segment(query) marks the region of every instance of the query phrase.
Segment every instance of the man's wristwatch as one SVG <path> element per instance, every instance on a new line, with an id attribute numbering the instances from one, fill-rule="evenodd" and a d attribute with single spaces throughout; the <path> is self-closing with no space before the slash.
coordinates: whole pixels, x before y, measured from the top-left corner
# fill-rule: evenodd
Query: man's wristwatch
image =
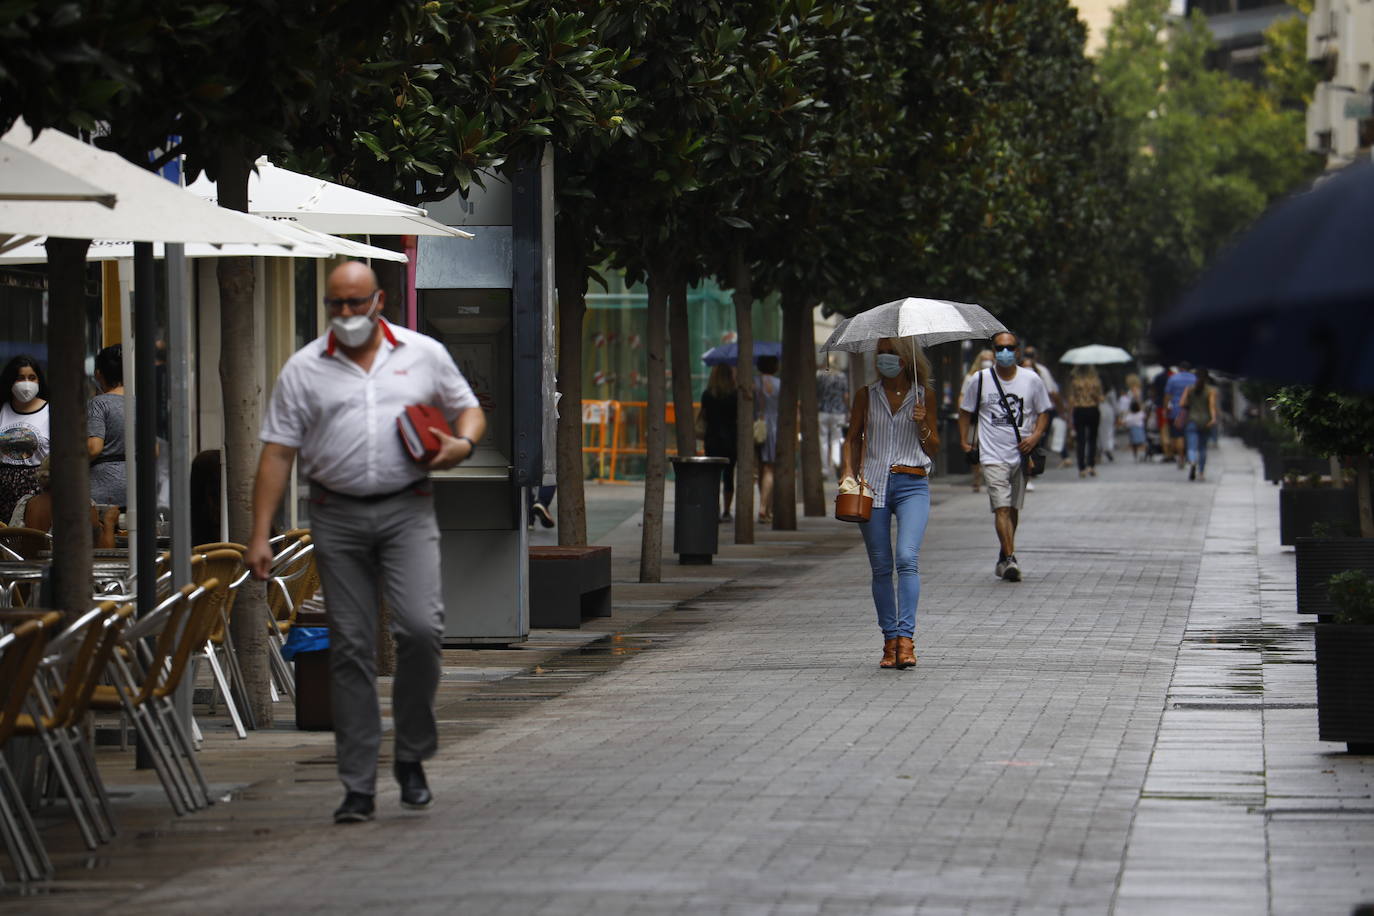
<path id="1" fill-rule="evenodd" d="M 475 452 L 475 442 L 469 437 L 461 435 L 454 437 L 459 440 L 468 442 L 470 448 L 469 455 L 465 456 L 464 460 Z"/>

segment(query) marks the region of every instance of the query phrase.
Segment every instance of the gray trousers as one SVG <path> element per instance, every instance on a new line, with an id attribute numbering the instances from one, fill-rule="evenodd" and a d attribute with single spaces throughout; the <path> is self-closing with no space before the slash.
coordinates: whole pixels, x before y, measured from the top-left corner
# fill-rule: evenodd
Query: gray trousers
<path id="1" fill-rule="evenodd" d="M 332 701 L 338 773 L 347 791 L 374 794 L 382 727 L 376 680 L 378 618 L 383 595 L 389 609 L 397 656 L 392 699 L 396 761 L 420 761 L 431 757 L 438 747 L 434 700 L 441 673 L 441 643 L 444 611 L 441 592 L 439 537 L 429 485 L 373 503 L 331 493 L 313 495 L 310 510 L 311 530 L 329 619 L 332 680 Z"/>

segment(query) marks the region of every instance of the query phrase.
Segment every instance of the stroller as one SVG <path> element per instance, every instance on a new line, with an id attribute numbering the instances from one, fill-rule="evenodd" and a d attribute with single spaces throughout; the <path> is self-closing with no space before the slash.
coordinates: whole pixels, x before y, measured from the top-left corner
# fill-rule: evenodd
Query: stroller
<path id="1" fill-rule="evenodd" d="M 1145 443 L 1144 450 L 1141 460 L 1149 462 L 1156 456 L 1163 456 L 1164 452 L 1158 420 L 1158 411 L 1154 409 L 1153 405 L 1150 405 L 1146 412 L 1145 425 Z"/>

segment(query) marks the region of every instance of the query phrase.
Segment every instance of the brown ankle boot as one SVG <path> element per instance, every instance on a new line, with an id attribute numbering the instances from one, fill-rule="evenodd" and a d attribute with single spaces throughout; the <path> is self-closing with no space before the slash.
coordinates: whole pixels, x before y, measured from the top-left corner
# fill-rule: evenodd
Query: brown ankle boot
<path id="1" fill-rule="evenodd" d="M 890 669 L 898 667 L 897 654 L 898 639 L 894 638 L 884 640 L 883 654 L 880 664 L 880 668 Z"/>
<path id="2" fill-rule="evenodd" d="M 899 637 L 895 640 L 896 646 L 896 667 L 902 669 L 910 668 L 916 665 L 916 657 L 914 651 L 914 644 L 912 638 L 906 637 Z"/>

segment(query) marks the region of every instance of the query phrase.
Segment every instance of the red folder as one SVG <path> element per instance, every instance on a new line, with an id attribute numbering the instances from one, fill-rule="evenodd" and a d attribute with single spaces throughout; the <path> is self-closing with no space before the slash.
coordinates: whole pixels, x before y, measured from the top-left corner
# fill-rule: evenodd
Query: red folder
<path id="1" fill-rule="evenodd" d="M 441 441 L 431 430 L 431 426 L 447 435 L 453 435 L 450 427 L 441 410 L 434 406 L 426 404 L 408 405 L 397 419 L 398 429 L 403 445 L 412 459 L 418 463 L 429 463 L 441 450 Z"/>

